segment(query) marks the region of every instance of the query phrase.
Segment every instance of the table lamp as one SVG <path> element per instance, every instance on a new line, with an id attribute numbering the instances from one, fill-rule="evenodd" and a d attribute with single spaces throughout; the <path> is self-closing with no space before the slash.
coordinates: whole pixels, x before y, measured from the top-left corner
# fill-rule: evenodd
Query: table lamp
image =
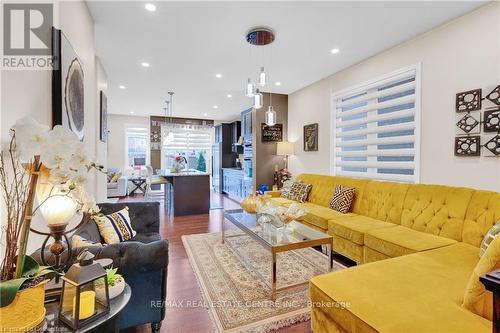
<path id="1" fill-rule="evenodd" d="M 277 151 L 276 155 L 286 156 L 282 159 L 284 160 L 285 169 L 289 168 L 288 167 L 288 156 L 294 154 L 294 145 L 292 142 L 288 142 L 284 141 L 285 142 L 278 142 L 277 145 Z"/>

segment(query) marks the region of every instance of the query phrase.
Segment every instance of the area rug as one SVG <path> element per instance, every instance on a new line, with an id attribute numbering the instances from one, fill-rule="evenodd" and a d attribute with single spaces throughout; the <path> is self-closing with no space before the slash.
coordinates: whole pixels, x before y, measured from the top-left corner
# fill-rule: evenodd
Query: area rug
<path id="1" fill-rule="evenodd" d="M 232 244 L 239 252 L 239 256 L 226 244 L 221 244 L 221 233 L 186 235 L 182 238 L 189 260 L 197 278 L 204 301 L 204 305 L 208 310 L 216 332 L 231 332 L 264 333 L 310 319 L 309 297 L 308 286 L 306 285 L 279 292 L 276 302 L 271 302 L 271 254 L 255 241 L 245 235 L 238 237 L 231 238 Z M 277 288 L 296 284 L 308 280 L 313 276 L 325 273 L 327 268 L 327 256 L 311 248 L 277 254 Z M 334 262 L 333 270 L 338 270 L 345 267 Z M 262 279 L 253 271 L 252 267 L 260 273 Z M 245 263 L 239 258 L 243 256 Z"/>

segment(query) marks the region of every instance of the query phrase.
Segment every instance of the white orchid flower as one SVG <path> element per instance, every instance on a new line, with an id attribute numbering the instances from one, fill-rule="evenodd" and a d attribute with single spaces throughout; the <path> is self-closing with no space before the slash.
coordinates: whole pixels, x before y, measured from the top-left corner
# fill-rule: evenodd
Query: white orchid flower
<path id="1" fill-rule="evenodd" d="M 49 131 L 49 127 L 38 123 L 37 121 L 30 117 L 25 117 L 18 120 L 12 128 L 15 132 L 16 140 L 16 148 L 22 160 L 26 161 L 32 158 L 36 155 L 40 155 L 43 148 L 46 144 Z"/>
<path id="2" fill-rule="evenodd" d="M 51 184 L 55 185 L 59 185 L 66 184 L 70 179 L 69 171 L 58 168 L 53 168 L 55 169 L 50 169 L 50 175 L 48 180 Z"/>

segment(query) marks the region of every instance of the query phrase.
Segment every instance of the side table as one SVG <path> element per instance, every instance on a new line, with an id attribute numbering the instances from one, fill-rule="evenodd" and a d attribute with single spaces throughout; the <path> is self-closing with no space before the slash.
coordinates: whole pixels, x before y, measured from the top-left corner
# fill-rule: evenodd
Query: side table
<path id="1" fill-rule="evenodd" d="M 500 270 L 497 270 L 480 277 L 480 280 L 483 284 L 487 290 L 493 293 L 493 312 L 492 333 L 500 333 Z"/>
<path id="2" fill-rule="evenodd" d="M 136 187 L 128 194 L 131 195 L 135 194 L 136 191 L 139 190 L 144 194 L 146 193 L 146 189 L 142 186 L 146 183 L 146 178 L 144 177 L 133 177 L 135 178 L 130 178 L 129 181 Z"/>
<path id="3" fill-rule="evenodd" d="M 45 321 L 36 328 L 31 331 L 34 332 L 41 332 L 54 333 L 52 332 L 64 333 L 109 332 L 119 333 L 117 316 L 129 302 L 131 295 L 131 288 L 127 283 L 124 290 L 121 294 L 110 301 L 110 312 L 106 315 L 96 320 L 92 323 L 75 331 L 74 331 L 58 320 L 59 302 L 52 302 L 45 304 L 46 312 L 46 316 Z"/>

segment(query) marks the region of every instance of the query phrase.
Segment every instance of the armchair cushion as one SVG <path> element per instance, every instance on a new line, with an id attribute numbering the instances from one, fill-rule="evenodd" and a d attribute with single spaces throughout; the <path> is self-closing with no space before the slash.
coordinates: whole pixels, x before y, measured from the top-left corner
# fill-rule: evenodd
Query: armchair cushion
<path id="1" fill-rule="evenodd" d="M 112 244 L 125 241 L 131 239 L 136 235 L 136 231 L 132 228 L 128 211 L 128 207 L 126 206 L 120 210 L 107 215 L 101 216 L 94 216 L 93 218 L 97 225 L 99 229 L 100 234 L 107 244 Z"/>

